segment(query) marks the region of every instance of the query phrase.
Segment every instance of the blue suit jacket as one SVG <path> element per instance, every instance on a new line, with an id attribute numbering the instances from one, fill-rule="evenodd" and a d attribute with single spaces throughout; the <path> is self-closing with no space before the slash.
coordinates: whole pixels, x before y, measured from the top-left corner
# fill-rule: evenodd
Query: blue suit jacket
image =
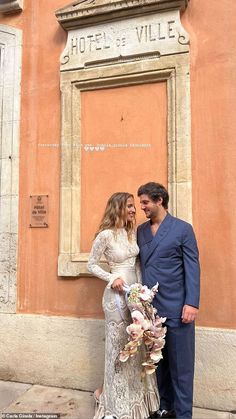
<path id="1" fill-rule="evenodd" d="M 140 258 L 143 283 L 150 288 L 159 282 L 159 290 L 153 302 L 154 306 L 158 309 L 158 315 L 173 319 L 181 318 L 182 308 L 186 304 L 199 307 L 200 281 L 199 255 L 195 236 L 192 227 L 190 224 L 168 214 L 159 227 L 155 236 L 152 236 L 150 221 L 143 224 L 138 227 L 138 243 L 140 250 Z"/>

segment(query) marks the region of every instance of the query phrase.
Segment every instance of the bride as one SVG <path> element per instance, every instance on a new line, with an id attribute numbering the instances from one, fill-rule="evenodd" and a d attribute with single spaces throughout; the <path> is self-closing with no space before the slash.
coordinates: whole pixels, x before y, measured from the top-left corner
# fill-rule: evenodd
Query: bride
<path id="1" fill-rule="evenodd" d="M 119 354 L 127 342 L 127 336 L 126 328 L 131 322 L 130 312 L 127 307 L 122 287 L 126 284 L 130 285 L 136 282 L 142 282 L 136 260 L 139 250 L 136 242 L 135 225 L 135 208 L 133 195 L 121 192 L 113 194 L 108 201 L 104 214 L 89 257 L 88 269 L 91 273 L 107 282 L 103 297 L 103 307 L 105 315 L 105 366 L 103 387 L 95 391 L 94 395 L 97 402 L 97 407 L 94 419 L 101 419 L 107 416 L 117 419 L 143 419 L 148 418 L 151 412 L 157 411 L 159 404 L 157 388 L 154 374 L 141 378 L 142 365 L 140 351 L 125 363 L 121 363 L 118 359 Z M 110 274 L 98 266 L 103 253 L 108 263 Z"/>

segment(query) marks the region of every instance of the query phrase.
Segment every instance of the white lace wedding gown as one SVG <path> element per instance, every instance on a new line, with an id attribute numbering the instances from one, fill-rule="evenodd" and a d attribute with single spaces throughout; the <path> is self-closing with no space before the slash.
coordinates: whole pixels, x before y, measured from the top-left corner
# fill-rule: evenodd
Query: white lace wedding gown
<path id="1" fill-rule="evenodd" d="M 150 413 L 159 409 L 159 400 L 155 378 L 155 374 L 153 374 L 141 379 L 141 354 L 140 352 L 122 364 L 118 359 L 119 353 L 128 341 L 128 335 L 125 328 L 131 323 L 131 316 L 126 304 L 124 295 L 116 292 L 111 288 L 113 281 L 121 276 L 128 285 L 141 281 L 141 276 L 137 267 L 136 258 L 139 252 L 135 236 L 134 234 L 131 242 L 129 241 L 125 229 L 118 229 L 116 234 L 111 230 L 105 230 L 99 233 L 94 241 L 89 258 L 88 266 L 88 270 L 96 276 L 108 282 L 103 295 L 103 307 L 105 315 L 105 334 L 106 338 L 105 347 L 105 365 L 103 391 L 100 397 L 98 408 L 93 419 L 101 419 L 106 415 L 112 415 L 117 419 L 144 419 L 148 417 Z M 103 254 L 105 256 L 110 268 L 111 273 L 106 272 L 98 264 Z"/>

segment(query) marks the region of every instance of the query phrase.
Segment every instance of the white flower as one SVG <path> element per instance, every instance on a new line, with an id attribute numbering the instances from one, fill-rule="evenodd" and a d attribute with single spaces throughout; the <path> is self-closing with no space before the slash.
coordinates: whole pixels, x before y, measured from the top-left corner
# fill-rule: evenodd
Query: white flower
<path id="1" fill-rule="evenodd" d="M 143 329 L 145 330 L 149 330 L 151 326 L 150 322 L 151 324 L 150 320 L 146 320 L 146 318 L 141 324 Z"/>
<path id="2" fill-rule="evenodd" d="M 151 326 L 150 330 L 158 332 L 163 328 L 162 325 L 166 320 L 166 316 L 165 318 L 160 317 L 156 317 Z"/>
<path id="3" fill-rule="evenodd" d="M 133 322 L 137 324 L 141 324 L 144 320 L 144 316 L 143 315 L 140 311 L 136 310 L 134 310 L 131 314 L 131 316 L 133 320 Z"/>
<path id="4" fill-rule="evenodd" d="M 152 291 L 145 285 L 143 286 L 142 287 L 140 291 L 139 296 L 141 300 L 146 301 L 151 297 L 152 293 Z"/>
<path id="5" fill-rule="evenodd" d="M 129 335 L 128 342 L 120 353 L 119 358 L 121 362 L 126 362 L 130 357 L 134 357 L 142 344 L 146 345 L 147 351 L 144 362 L 142 362 L 143 370 L 142 374 L 153 374 L 156 369 L 156 365 L 162 358 L 162 349 L 165 344 L 166 327 L 162 326 L 166 319 L 158 316 L 157 310 L 151 303 L 153 299 L 158 291 L 158 283 L 150 290 L 146 285 L 142 286 L 139 282 L 123 289 L 125 290 L 127 299 L 127 304 L 131 312 L 132 322 L 126 329 L 126 330 Z"/>
<path id="6" fill-rule="evenodd" d="M 155 365 L 147 362 L 143 362 L 142 365 L 142 367 L 143 365 L 145 369 L 145 373 L 148 375 L 150 375 L 154 373 L 156 369 Z"/>
<path id="7" fill-rule="evenodd" d="M 140 324 L 133 324 L 129 325 L 126 329 L 127 332 L 130 336 L 131 334 L 132 339 L 138 339 L 142 337 L 143 333 L 143 332 L 142 328 Z"/>
<path id="8" fill-rule="evenodd" d="M 139 311 L 137 310 L 133 310 L 135 311 L 131 312 L 131 316 L 134 324 L 142 325 L 141 326 L 143 330 L 148 330 L 151 326 L 150 321 L 146 319 L 145 318 L 143 314 Z"/>
<path id="9" fill-rule="evenodd" d="M 150 358 L 156 363 L 160 361 L 163 357 L 161 353 L 161 351 L 155 352 L 154 351 L 150 353 Z"/>
<path id="10" fill-rule="evenodd" d="M 159 292 L 158 291 L 159 283 L 157 282 L 155 286 L 152 287 L 152 291 L 155 293 Z"/>
<path id="11" fill-rule="evenodd" d="M 130 356 L 128 351 L 121 351 L 120 355 L 119 356 L 120 361 L 122 362 L 126 362 L 129 358 L 129 356 Z"/>

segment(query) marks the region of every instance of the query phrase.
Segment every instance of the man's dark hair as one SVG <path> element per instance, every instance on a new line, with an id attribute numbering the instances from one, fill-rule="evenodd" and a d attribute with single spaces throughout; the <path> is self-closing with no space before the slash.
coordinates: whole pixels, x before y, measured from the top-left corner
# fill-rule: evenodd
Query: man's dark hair
<path id="1" fill-rule="evenodd" d="M 137 194 L 139 196 L 144 194 L 148 196 L 152 201 L 157 202 L 161 197 L 162 199 L 162 206 L 166 209 L 168 209 L 169 196 L 168 192 L 164 186 L 158 183 L 153 182 L 149 182 L 139 187 Z"/>

